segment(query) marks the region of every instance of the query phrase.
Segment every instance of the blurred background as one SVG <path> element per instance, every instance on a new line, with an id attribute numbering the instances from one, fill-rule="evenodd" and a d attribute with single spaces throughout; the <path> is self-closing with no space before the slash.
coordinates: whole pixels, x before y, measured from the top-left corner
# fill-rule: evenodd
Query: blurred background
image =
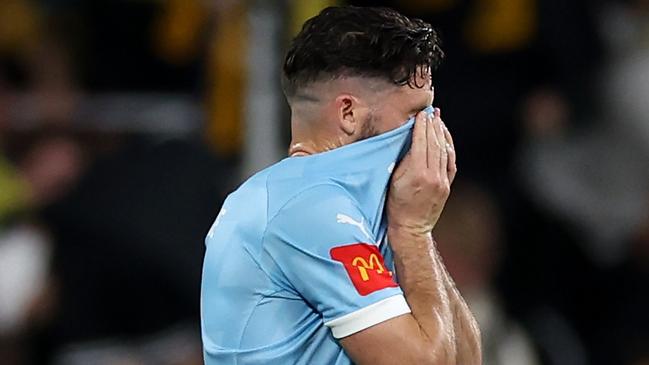
<path id="1" fill-rule="evenodd" d="M 310 0 L 0 0 L 0 362 L 4 365 L 45 364 L 67 365 L 86 364 L 200 364 L 199 295 L 204 237 L 225 196 L 250 174 L 284 157 L 290 133 L 288 111 L 278 83 L 284 50 L 305 19 L 332 4 L 385 5 L 430 22 L 441 32 L 447 57 L 435 78 L 436 100 L 455 138 L 459 157 L 459 176 L 435 235 L 449 269 L 481 324 L 486 365 L 649 365 L 649 0 L 428 0 L 342 1 Z"/>

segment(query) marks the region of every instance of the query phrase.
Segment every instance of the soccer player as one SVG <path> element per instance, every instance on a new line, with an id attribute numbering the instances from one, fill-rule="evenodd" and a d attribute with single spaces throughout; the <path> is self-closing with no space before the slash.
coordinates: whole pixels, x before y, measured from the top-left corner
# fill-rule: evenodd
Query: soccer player
<path id="1" fill-rule="evenodd" d="M 433 109 L 432 75 L 443 55 L 437 36 L 429 24 L 384 8 L 332 7 L 307 21 L 288 49 L 283 70 L 283 88 L 291 109 L 292 140 L 287 158 L 251 177 L 227 198 L 206 239 L 201 305 L 205 364 L 399 364 L 476 365 L 481 363 L 479 331 L 474 319 L 439 258 L 432 233 L 450 191 L 456 171 L 454 144 L 437 108 Z"/>

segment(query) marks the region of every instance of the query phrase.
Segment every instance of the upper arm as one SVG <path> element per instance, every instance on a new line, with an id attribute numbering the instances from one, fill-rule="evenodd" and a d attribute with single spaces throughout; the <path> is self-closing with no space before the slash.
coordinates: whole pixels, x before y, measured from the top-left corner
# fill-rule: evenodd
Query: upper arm
<path id="1" fill-rule="evenodd" d="M 322 316 L 324 324 L 331 328 L 333 336 L 340 339 L 401 315 L 410 311 L 401 289 L 394 280 L 391 271 L 386 267 L 369 223 L 355 202 L 338 186 L 322 185 L 303 193 L 288 204 L 271 219 L 264 237 L 262 263 L 268 267 L 276 282 L 295 292 Z"/>
<path id="2" fill-rule="evenodd" d="M 443 356 L 436 356 L 436 350 L 441 350 L 424 335 L 414 317 L 410 314 L 404 314 L 340 339 L 341 344 L 354 363 L 360 365 L 370 364 L 374 365 L 393 364 L 424 364 L 447 365 Z"/>

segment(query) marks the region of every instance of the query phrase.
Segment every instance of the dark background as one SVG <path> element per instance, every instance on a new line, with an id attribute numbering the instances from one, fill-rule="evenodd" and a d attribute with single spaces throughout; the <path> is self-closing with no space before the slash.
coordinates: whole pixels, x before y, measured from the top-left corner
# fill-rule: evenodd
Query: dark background
<path id="1" fill-rule="evenodd" d="M 448 267 L 481 324 L 486 364 L 523 365 L 649 365 L 649 74 L 649 0 L 416 0 L 370 1 L 32 0 L 1 0 L 0 5 L 0 364 L 201 364 L 199 293 L 204 237 L 225 196 L 254 171 L 284 157 L 289 136 L 288 113 L 279 85 L 279 69 L 286 45 L 303 21 L 328 4 L 386 5 L 430 22 L 441 34 L 447 58 L 435 77 L 436 102 L 457 143 L 459 175 L 444 214 L 434 233 Z"/>

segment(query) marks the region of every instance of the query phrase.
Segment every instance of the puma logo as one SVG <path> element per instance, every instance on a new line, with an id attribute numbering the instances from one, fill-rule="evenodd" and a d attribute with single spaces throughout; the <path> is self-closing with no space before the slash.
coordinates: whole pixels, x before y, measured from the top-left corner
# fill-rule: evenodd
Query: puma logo
<path id="1" fill-rule="evenodd" d="M 355 220 L 349 216 L 344 214 L 339 213 L 336 217 L 337 219 L 337 223 L 345 224 L 349 224 L 358 227 L 367 237 L 367 238 L 371 240 L 372 238 L 368 231 L 363 223 L 363 219 L 362 218 L 360 222 Z"/>

